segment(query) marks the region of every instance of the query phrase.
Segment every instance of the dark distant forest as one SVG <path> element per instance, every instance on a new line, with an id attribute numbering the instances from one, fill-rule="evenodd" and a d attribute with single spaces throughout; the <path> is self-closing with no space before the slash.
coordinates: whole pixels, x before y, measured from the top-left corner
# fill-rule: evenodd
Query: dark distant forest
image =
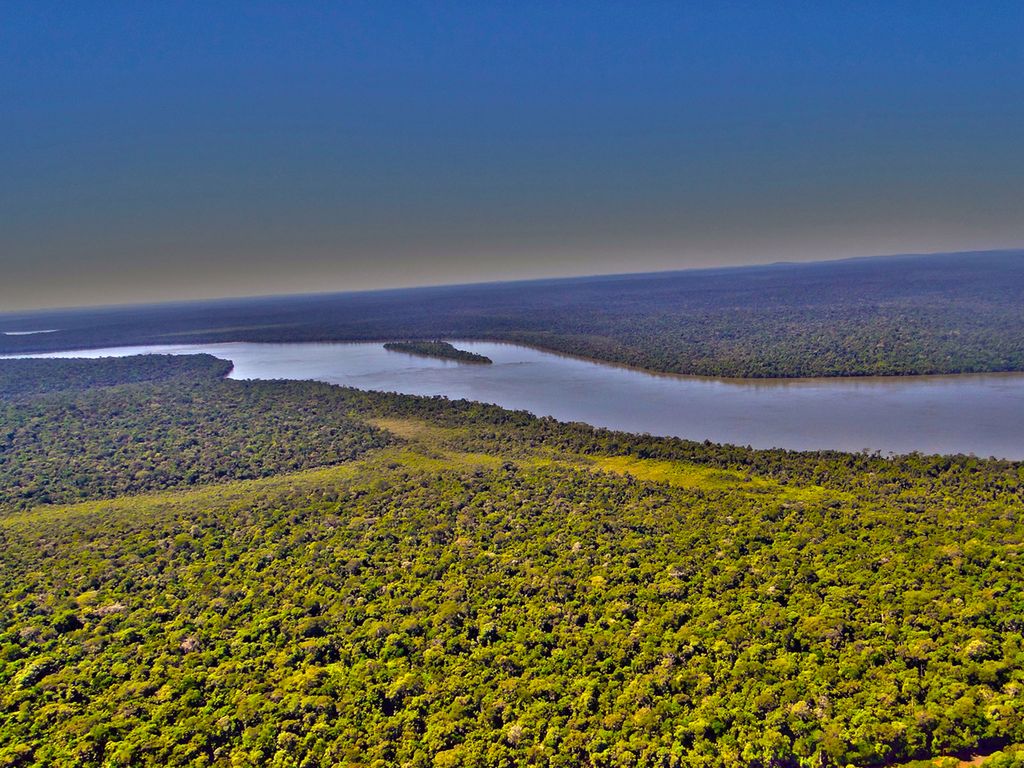
<path id="1" fill-rule="evenodd" d="M 0 336 L 0 354 L 132 344 L 161 344 L 230 341 L 422 340 L 449 338 L 504 340 L 658 371 L 732 377 L 883 375 L 1024 370 L 1024 251 L 889 257 L 801 264 L 311 296 L 269 298 L 0 316 L 0 331 L 59 328 L 61 332 L 26 336 Z"/>
<path id="2" fill-rule="evenodd" d="M 212 358 L 148 356 L 105 361 L 0 360 L 0 766 L 465 767 L 859 768 L 929 758 L 922 766 L 955 766 L 958 761 L 931 757 L 982 748 L 992 768 L 1021 766 L 1024 720 L 1024 464 L 967 457 L 767 451 L 611 432 L 464 401 L 363 392 L 311 382 L 254 382 L 223 379 L 227 364 Z"/>

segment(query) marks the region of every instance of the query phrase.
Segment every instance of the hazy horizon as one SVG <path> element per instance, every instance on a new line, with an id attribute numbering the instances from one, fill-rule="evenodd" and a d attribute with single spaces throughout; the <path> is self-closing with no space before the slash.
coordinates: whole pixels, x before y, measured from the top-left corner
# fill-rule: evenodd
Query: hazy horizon
<path id="1" fill-rule="evenodd" d="M 665 4 L 525 4 L 493 6 L 411 2 L 394 8 L 358 2 L 332 8 L 242 4 L 123 8 L 88 2 L 60 8 L 14 2 L 0 9 L 0 70 L 6 118 L 0 126 L 0 312 L 280 294 L 315 293 L 837 259 L 882 254 L 1011 249 L 1024 245 L 1024 46 L 1024 6 L 1010 2 L 953 8 L 930 5 L 733 4 L 691 8 Z"/>
<path id="2" fill-rule="evenodd" d="M 301 291 L 178 297 L 153 300 L 130 300 L 118 302 L 98 302 L 90 304 L 43 306 L 12 310 L 0 309 L 0 316 L 16 316 L 56 312 L 141 306 L 167 305 L 242 300 L 254 300 L 308 296 L 370 293 L 511 283 L 523 283 L 564 280 L 609 278 L 693 272 L 793 265 L 809 265 L 854 261 L 956 255 L 970 257 L 980 255 L 1024 253 L 1024 247 L 982 250 L 893 253 L 862 256 L 845 256 L 828 259 L 782 260 L 749 263 L 727 264 L 646 270 L 638 270 L 513 278 L 490 280 L 467 280 L 439 283 L 426 283 L 410 285 L 387 285 L 362 288 L 334 290 L 328 289 Z M 41 331 L 17 332 L 8 335 L 49 332 Z"/>

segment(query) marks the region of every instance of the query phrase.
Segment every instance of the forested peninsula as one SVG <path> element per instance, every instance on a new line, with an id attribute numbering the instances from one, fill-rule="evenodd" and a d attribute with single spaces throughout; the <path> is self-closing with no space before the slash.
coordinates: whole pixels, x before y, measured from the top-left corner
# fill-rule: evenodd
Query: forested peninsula
<path id="1" fill-rule="evenodd" d="M 0 330 L 7 332 L 60 327 L 56 333 L 0 337 L 0 354 L 144 344 L 149 345 L 235 341 L 261 342 L 430 340 L 447 338 L 506 341 L 655 371 L 723 377 L 790 377 L 930 374 L 1024 370 L 1024 250 L 866 258 L 841 261 L 367 292 L 0 315 Z"/>
<path id="2" fill-rule="evenodd" d="M 225 380 L 222 360 L 153 356 L 100 362 L 0 360 L 0 595 L 0 766 L 170 766 L 688 766 L 764 768 L 884 765 L 970 750 L 1003 748 L 989 765 L 1018 765 L 1008 745 L 1024 740 L 1024 464 L 975 458 L 769 451 L 616 433 L 463 401 L 372 393 L 307 382 Z"/>
<path id="3" fill-rule="evenodd" d="M 388 342 L 383 345 L 385 349 L 392 351 L 465 363 L 480 364 L 492 364 L 492 360 L 486 356 L 456 348 L 451 343 L 438 340 L 428 340 L 424 341 L 406 341 Z"/>

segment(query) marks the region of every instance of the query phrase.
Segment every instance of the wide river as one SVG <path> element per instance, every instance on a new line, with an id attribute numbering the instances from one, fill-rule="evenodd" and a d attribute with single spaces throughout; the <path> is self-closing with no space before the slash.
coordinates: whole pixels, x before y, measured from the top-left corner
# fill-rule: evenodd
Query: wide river
<path id="1" fill-rule="evenodd" d="M 493 365 L 464 364 L 385 351 L 379 343 L 216 344 L 185 346 L 126 347 L 58 353 L 40 356 L 93 357 L 151 353 L 207 353 L 233 361 L 235 379 L 311 379 L 364 389 L 463 398 L 619 430 L 768 448 L 866 450 L 888 453 L 968 453 L 1024 460 L 1024 373 L 918 377 L 775 380 L 728 380 L 655 374 L 553 354 L 510 344 L 455 341 L 456 346 L 491 357 Z"/>

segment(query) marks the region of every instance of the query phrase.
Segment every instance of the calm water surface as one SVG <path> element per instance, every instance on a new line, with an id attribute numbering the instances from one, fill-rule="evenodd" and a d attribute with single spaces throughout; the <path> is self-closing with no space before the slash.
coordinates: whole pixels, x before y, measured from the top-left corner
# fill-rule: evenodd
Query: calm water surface
<path id="1" fill-rule="evenodd" d="M 52 357 L 93 357 L 153 353 L 207 353 L 234 361 L 233 379 L 311 379 L 364 389 L 463 398 L 619 430 L 754 446 L 799 449 L 879 450 L 883 452 L 968 453 L 1024 460 L 1024 373 L 923 377 L 741 381 L 658 375 L 552 354 L 509 344 L 454 341 L 458 347 L 491 357 L 494 365 L 470 365 L 386 351 L 379 343 L 267 344 L 236 343 L 184 346 L 127 347 L 40 355 Z"/>

